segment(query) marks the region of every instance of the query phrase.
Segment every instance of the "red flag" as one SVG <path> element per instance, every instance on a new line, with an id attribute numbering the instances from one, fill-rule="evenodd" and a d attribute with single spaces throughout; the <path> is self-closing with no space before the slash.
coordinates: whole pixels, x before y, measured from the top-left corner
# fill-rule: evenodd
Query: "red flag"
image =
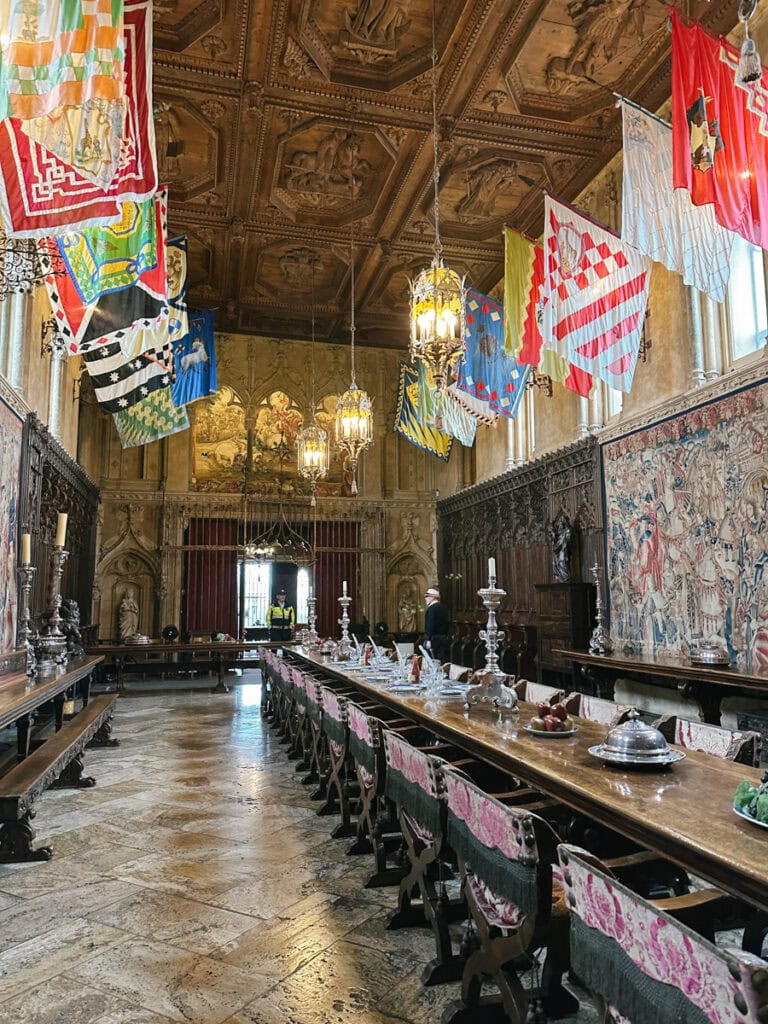
<path id="1" fill-rule="evenodd" d="M 673 179 L 675 188 L 687 188 L 695 205 L 713 204 L 716 221 L 722 226 L 739 234 L 751 243 L 768 249 L 768 73 L 764 67 L 760 81 L 744 84 L 738 81 L 739 50 L 723 38 L 714 39 L 697 22 L 686 26 L 672 9 L 672 81 Z"/>

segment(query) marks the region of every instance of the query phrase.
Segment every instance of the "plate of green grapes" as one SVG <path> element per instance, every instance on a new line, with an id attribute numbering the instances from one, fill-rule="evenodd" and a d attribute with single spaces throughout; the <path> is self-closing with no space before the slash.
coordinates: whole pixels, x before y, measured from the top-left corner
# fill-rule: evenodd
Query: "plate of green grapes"
<path id="1" fill-rule="evenodd" d="M 768 770 L 763 775 L 759 784 L 755 785 L 748 781 L 744 781 L 737 786 L 733 807 L 734 812 L 741 817 L 760 827 L 768 829 Z"/>

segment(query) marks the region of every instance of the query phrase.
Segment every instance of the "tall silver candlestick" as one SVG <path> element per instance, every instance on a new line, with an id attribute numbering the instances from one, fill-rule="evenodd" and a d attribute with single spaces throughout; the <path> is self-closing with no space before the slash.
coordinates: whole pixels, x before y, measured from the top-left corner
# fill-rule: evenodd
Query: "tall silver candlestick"
<path id="1" fill-rule="evenodd" d="M 595 582 L 596 590 L 596 624 L 592 633 L 589 645 L 589 651 L 593 654 L 607 654 L 611 652 L 611 646 L 608 631 L 605 626 L 604 619 L 604 607 L 602 597 L 601 573 L 597 561 L 591 569 L 591 573 Z"/>
<path id="2" fill-rule="evenodd" d="M 25 645 L 27 656 L 26 674 L 31 678 L 37 674 L 37 664 L 35 652 L 32 640 L 35 634 L 30 625 L 30 596 L 37 567 L 30 563 L 22 563 L 18 568 L 21 580 L 21 602 L 19 624 L 19 643 Z"/>
<path id="3" fill-rule="evenodd" d="M 309 648 L 316 648 L 319 644 L 319 637 L 316 630 L 317 612 L 317 600 L 314 596 L 308 597 L 308 622 L 309 626 L 307 638 Z"/>
<path id="4" fill-rule="evenodd" d="M 337 656 L 338 660 L 347 660 L 351 657 L 352 645 L 349 633 L 349 625 L 350 621 L 348 613 L 348 609 L 352 599 L 348 595 L 344 594 L 337 599 L 342 608 L 342 617 L 337 620 L 341 628 L 341 638 L 337 646 Z"/>
<path id="5" fill-rule="evenodd" d="M 62 620 L 60 615 L 61 595 L 61 582 L 64 566 L 69 554 L 61 545 L 55 545 L 52 551 L 47 596 L 47 629 L 45 634 L 38 635 L 35 642 L 35 648 L 40 672 L 52 671 L 58 666 L 66 666 L 67 660 L 66 638 L 61 629 Z"/>
<path id="6" fill-rule="evenodd" d="M 501 671 L 499 665 L 498 648 L 504 636 L 504 631 L 498 628 L 496 615 L 506 594 L 504 590 L 496 587 L 496 576 L 489 575 L 488 587 L 480 589 L 478 593 L 488 613 L 488 617 L 485 630 L 479 632 L 480 639 L 484 641 L 486 646 L 485 665 L 483 670 L 475 674 L 476 684 L 468 687 L 465 708 L 480 704 L 490 704 L 494 707 L 516 708 L 517 698 L 515 691 L 509 686 L 505 686 L 506 674 Z"/>

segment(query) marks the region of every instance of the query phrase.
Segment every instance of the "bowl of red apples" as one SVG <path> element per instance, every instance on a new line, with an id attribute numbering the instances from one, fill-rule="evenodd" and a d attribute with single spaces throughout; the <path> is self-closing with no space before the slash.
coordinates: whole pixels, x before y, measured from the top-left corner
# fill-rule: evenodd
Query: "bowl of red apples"
<path id="1" fill-rule="evenodd" d="M 551 705 L 541 701 L 537 706 L 537 715 L 528 723 L 523 728 L 534 735 L 550 738 L 560 738 L 572 735 L 578 731 L 573 719 L 569 717 L 567 710 L 561 702 Z"/>

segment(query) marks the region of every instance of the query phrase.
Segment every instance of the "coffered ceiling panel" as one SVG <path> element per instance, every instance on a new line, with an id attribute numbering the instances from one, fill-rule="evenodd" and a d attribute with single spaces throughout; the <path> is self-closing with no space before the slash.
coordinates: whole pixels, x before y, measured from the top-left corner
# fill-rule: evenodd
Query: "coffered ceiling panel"
<path id="1" fill-rule="evenodd" d="M 308 338 L 314 297 L 317 340 L 348 341 L 351 232 L 355 236 L 358 336 L 360 343 L 406 348 L 408 279 L 430 260 L 434 231 L 431 44 L 432 0 L 155 0 L 155 112 L 161 177 L 170 183 L 170 227 L 188 232 L 191 304 L 216 307 L 220 330 Z M 665 5 L 657 0 L 435 0 L 441 227 L 446 258 L 477 288 L 488 291 L 499 283 L 503 266 L 502 227 L 506 223 L 538 236 L 542 228 L 543 188 L 573 200 L 620 146 L 620 126 L 612 92 L 618 91 L 655 110 L 669 95 L 669 45 Z M 715 31 L 730 31 L 737 19 L 733 0 L 688 0 L 686 11 Z"/>

